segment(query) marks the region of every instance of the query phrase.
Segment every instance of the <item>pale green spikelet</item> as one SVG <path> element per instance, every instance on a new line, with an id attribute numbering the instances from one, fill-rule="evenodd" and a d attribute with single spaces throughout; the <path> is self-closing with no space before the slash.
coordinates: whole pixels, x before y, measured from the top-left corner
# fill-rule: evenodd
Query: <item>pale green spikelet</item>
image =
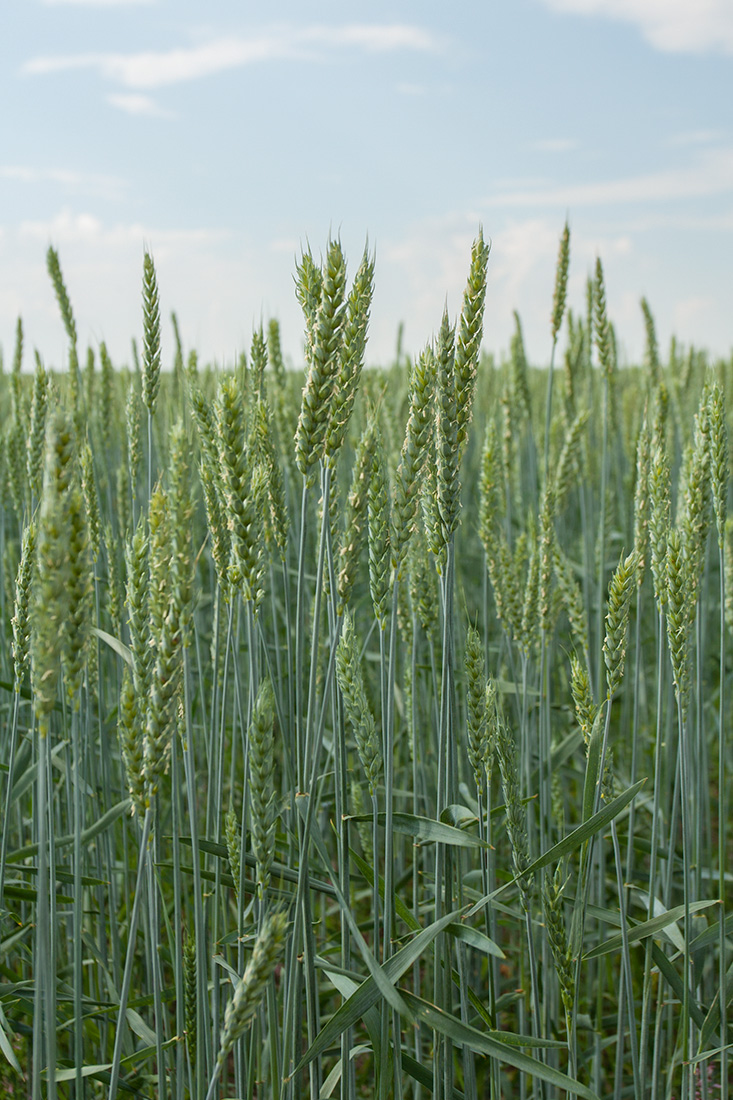
<path id="1" fill-rule="evenodd" d="M 262 597 L 263 569 L 263 553 L 261 523 L 252 487 L 252 463 L 246 441 L 245 420 L 241 393 L 235 379 L 230 377 L 220 383 L 217 404 L 217 416 L 221 462 L 227 494 L 228 522 L 231 533 L 231 554 L 230 577 L 234 587 L 242 587 L 244 598 L 257 604 Z"/>
<path id="2" fill-rule="evenodd" d="M 289 518 L 286 491 L 282 468 L 276 447 L 269 408 L 266 401 L 262 399 L 257 401 L 254 412 L 254 436 L 255 446 L 262 459 L 266 477 L 267 499 L 270 529 L 281 560 L 286 559 L 289 529 Z"/>
<path id="3" fill-rule="evenodd" d="M 538 612 L 540 629 L 545 633 L 549 632 L 551 615 L 551 588 L 553 576 L 553 548 L 555 539 L 554 528 L 554 501 L 551 487 L 547 486 L 544 491 L 540 516 L 540 524 L 538 554 Z"/>
<path id="4" fill-rule="evenodd" d="M 152 671 L 145 737 L 145 777 L 149 797 L 157 792 L 159 780 L 167 767 L 177 703 L 177 696 L 181 674 L 181 654 L 182 644 L 180 626 L 175 608 L 171 607 L 167 613 L 156 641 L 156 656 Z"/>
<path id="5" fill-rule="evenodd" d="M 85 404 L 87 409 L 91 410 L 95 408 L 96 400 L 95 361 L 95 353 L 93 347 L 87 347 L 86 362 L 83 373 L 84 395 Z"/>
<path id="6" fill-rule="evenodd" d="M 130 487 L 131 481 L 128 462 L 124 459 L 118 466 L 115 473 L 115 479 L 117 514 L 117 527 L 121 536 L 127 537 L 132 529 L 132 519 Z"/>
<path id="7" fill-rule="evenodd" d="M 218 583 L 226 599 L 228 599 L 230 590 L 229 565 L 231 554 L 231 540 L 223 503 L 224 490 L 221 484 L 218 460 L 215 467 L 208 458 L 203 457 L 200 468 L 200 477 L 203 490 L 207 522 L 211 543 L 211 552 Z"/>
<path id="8" fill-rule="evenodd" d="M 251 802 L 250 811 L 250 825 L 252 841 L 252 849 L 256 862 L 256 879 L 259 898 L 264 898 L 269 886 L 271 869 L 274 856 L 275 834 L 278 815 L 278 801 L 275 784 L 274 692 L 270 681 L 266 678 L 260 686 L 255 703 L 249 734 L 249 766 Z"/>
<path id="9" fill-rule="evenodd" d="M 101 519 L 92 454 L 89 444 L 86 440 L 82 447 L 80 457 L 82 481 L 82 488 L 87 517 L 89 540 L 93 562 L 98 560 L 101 544 Z"/>
<path id="10" fill-rule="evenodd" d="M 67 580 L 68 609 L 65 626 L 62 658 L 68 698 L 76 710 L 80 705 L 80 690 L 90 632 L 92 608 L 92 585 L 88 530 L 82 492 L 75 479 L 69 491 L 68 508 L 68 548 L 69 564 Z"/>
<path id="11" fill-rule="evenodd" d="M 559 514 L 562 510 L 574 480 L 578 475 L 583 432 L 589 419 L 589 412 L 583 409 L 576 415 L 567 431 L 556 469 L 553 485 L 555 514 Z"/>
<path id="12" fill-rule="evenodd" d="M 338 645 L 336 659 L 336 672 L 338 684 L 343 697 L 347 721 L 353 729 L 358 753 L 368 781 L 371 795 L 375 793 L 382 764 L 382 756 L 373 716 L 368 703 L 359 657 L 358 645 L 351 615 L 348 609 L 344 616 L 341 638 Z"/>
<path id="13" fill-rule="evenodd" d="M 530 864 L 529 844 L 526 823 L 526 812 L 521 800 L 516 761 L 516 750 L 514 738 L 503 718 L 499 718 L 496 727 L 496 752 L 500 770 L 502 786 L 506 808 L 506 821 L 512 852 L 514 870 L 517 877 L 522 905 L 525 911 L 529 911 L 534 882 L 527 877 L 525 873 Z"/>
<path id="14" fill-rule="evenodd" d="M 550 877 L 549 872 L 545 873 L 542 896 L 545 925 L 557 976 L 566 1019 L 566 1026 L 569 1036 L 572 1029 L 572 1019 L 575 997 L 575 977 L 571 947 L 563 915 L 562 897 L 565 885 L 562 879 L 562 866 L 558 864 L 554 876 Z"/>
<path id="15" fill-rule="evenodd" d="M 16 693 L 20 692 L 30 659 L 31 623 L 31 601 L 36 545 L 36 525 L 32 520 L 25 528 L 23 532 L 21 555 L 16 576 L 14 610 L 12 621 L 12 649 L 14 672 L 14 689 Z"/>
<path id="16" fill-rule="evenodd" d="M 710 469 L 711 485 L 719 546 L 723 545 L 725 533 L 727 513 L 727 497 L 730 461 L 724 399 L 723 392 L 718 384 L 714 383 L 710 388 L 707 413 L 709 422 L 710 458 Z"/>
<path id="17" fill-rule="evenodd" d="M 180 377 L 182 375 L 184 367 L 184 357 L 183 348 L 177 314 L 172 310 L 170 317 L 174 335 L 174 353 L 173 370 L 174 374 Z"/>
<path id="18" fill-rule="evenodd" d="M 473 241 L 469 274 L 464 294 L 462 309 L 457 329 L 454 361 L 458 449 L 459 457 L 464 453 L 468 437 L 468 428 L 471 419 L 477 372 L 478 359 L 483 332 L 483 318 L 485 304 L 489 247 L 484 241 L 481 228 L 478 237 Z"/>
<path id="19" fill-rule="evenodd" d="M 670 400 L 668 388 L 662 381 L 655 390 L 652 425 L 652 452 L 658 447 L 666 448 L 668 429 L 670 420 L 669 413 Z"/>
<path id="20" fill-rule="evenodd" d="M 667 599 L 666 568 L 667 541 L 670 524 L 671 507 L 670 498 L 670 471 L 666 450 L 662 444 L 652 449 L 649 477 L 650 511 L 649 530 L 649 540 L 651 552 L 651 567 L 656 600 L 659 613 L 665 609 Z"/>
<path id="21" fill-rule="evenodd" d="M 28 484 L 25 449 L 25 439 L 22 424 L 12 419 L 6 428 L 5 441 L 5 462 L 7 473 L 8 485 L 12 502 L 18 521 L 22 523 L 28 500 Z"/>
<path id="22" fill-rule="evenodd" d="M 225 840 L 229 865 L 234 884 L 235 895 L 238 902 L 240 894 L 241 868 L 241 836 L 240 819 L 234 808 L 230 807 L 225 816 Z"/>
<path id="23" fill-rule="evenodd" d="M 607 691 L 609 699 L 619 687 L 623 678 L 628 629 L 630 601 L 636 582 L 638 559 L 635 549 L 625 559 L 622 553 L 619 563 L 609 585 L 608 606 L 606 617 L 606 631 L 603 649 L 607 675 Z"/>
<path id="24" fill-rule="evenodd" d="M 157 636 L 162 632 L 164 620 L 169 607 L 172 577 L 169 569 L 171 554 L 171 536 L 170 505 L 168 491 L 159 480 L 154 488 L 149 507 L 148 522 L 148 556 L 149 578 L 148 609 L 150 628 L 151 646 L 154 650 Z"/>
<path id="25" fill-rule="evenodd" d="M 695 418 L 694 442 L 685 480 L 682 514 L 679 519 L 688 566 L 690 613 L 694 615 L 694 606 L 698 599 L 704 565 L 704 555 L 711 518 L 710 442 L 709 423 L 706 406 L 706 395 L 703 394 L 700 410 Z"/>
<path id="26" fill-rule="evenodd" d="M 614 362 L 613 358 L 612 337 L 606 309 L 606 300 L 603 270 L 601 260 L 597 257 L 593 289 L 594 301 L 593 305 L 595 342 L 597 347 L 600 367 L 608 379 L 612 375 Z"/>
<path id="27" fill-rule="evenodd" d="M 487 789 L 490 789 L 491 785 L 498 733 L 498 726 L 501 719 L 498 696 L 498 690 L 495 680 L 489 676 L 486 683 L 485 692 L 486 726 L 486 741 L 484 757 L 484 765 L 486 772 Z"/>
<path id="28" fill-rule="evenodd" d="M 570 625 L 573 636 L 577 645 L 582 652 L 587 655 L 589 650 L 588 625 L 580 586 L 575 577 L 572 565 L 559 547 L 555 543 L 554 556 L 554 573 L 562 599 L 562 603 Z"/>
<path id="29" fill-rule="evenodd" d="M 519 639 L 521 645 L 523 612 L 525 606 L 522 602 L 519 574 L 516 567 L 519 563 L 511 553 L 503 531 L 499 531 L 490 543 L 486 547 L 486 563 L 493 594 L 497 618 L 510 637 Z M 534 572 L 531 584 L 531 614 L 533 618 L 530 629 L 534 633 L 536 626 L 534 619 L 537 605 L 537 592 L 536 547 L 533 542 L 531 550 L 534 555 Z M 526 541 L 522 545 L 523 552 Z"/>
<path id="30" fill-rule="evenodd" d="M 43 461 L 49 382 L 47 373 L 40 358 L 36 352 L 36 366 L 31 407 L 30 431 L 27 442 L 27 475 L 32 497 L 38 501 L 41 495 L 43 472 Z"/>
<path id="31" fill-rule="evenodd" d="M 77 346 L 77 335 L 75 322 L 71 305 L 61 271 L 58 254 L 52 246 L 47 249 L 47 268 L 53 284 L 66 333 L 71 345 Z"/>
<path id="32" fill-rule="evenodd" d="M 436 543 L 431 547 L 435 555 L 439 573 L 443 572 L 447 547 L 457 527 L 460 507 L 458 424 L 458 409 L 454 346 L 455 330 L 449 323 L 447 310 L 444 311 L 436 347 L 436 407 L 437 411 L 435 436 L 437 484 L 437 510 L 439 521 Z"/>
<path id="33" fill-rule="evenodd" d="M 129 668 L 125 665 L 118 709 L 118 735 L 127 785 L 130 796 L 133 813 L 142 820 L 145 813 L 144 721 L 140 708 L 145 702 L 137 696 Z"/>
<path id="34" fill-rule="evenodd" d="M 646 298 L 642 297 L 640 304 L 644 318 L 645 333 L 646 341 L 645 346 L 644 363 L 648 371 L 652 385 L 656 387 L 659 381 L 660 365 L 659 352 L 654 319 Z"/>
<path id="35" fill-rule="evenodd" d="M 170 533 L 171 537 L 170 555 L 171 586 L 182 633 L 182 642 L 185 649 L 190 643 L 193 608 L 193 591 L 194 569 L 191 529 L 193 513 L 193 487 L 191 482 L 189 457 L 191 449 L 191 442 L 182 421 L 178 420 L 170 427 L 169 466 Z"/>
<path id="36" fill-rule="evenodd" d="M 519 314 L 515 309 L 513 314 L 515 325 L 514 332 L 511 338 L 510 349 L 511 393 L 506 396 L 519 421 L 529 421 L 531 417 L 531 400 L 528 375 L 528 366 L 523 337 L 521 321 Z"/>
<path id="37" fill-rule="evenodd" d="M 694 605 L 691 593 L 691 583 L 689 573 L 689 563 L 685 554 L 684 541 L 678 528 L 674 527 L 669 530 L 667 542 L 666 569 L 667 604 L 667 634 L 676 692 L 683 712 L 686 712 L 690 686 L 690 672 L 689 668 L 691 615 L 690 607 Z"/>
<path id="38" fill-rule="evenodd" d="M 539 551 L 535 537 L 530 542 L 526 581 L 525 585 L 520 628 L 518 635 L 521 648 L 525 655 L 529 656 L 537 644 L 538 609 L 539 589 Z M 505 568 L 503 575 L 504 582 L 508 572 Z"/>
<path id="39" fill-rule="evenodd" d="M 333 467 L 342 445 L 353 408 L 364 360 L 368 325 L 374 285 L 374 261 L 366 248 L 347 301 L 342 343 L 338 370 L 333 389 L 328 428 L 325 444 L 325 461 Z"/>
<path id="40" fill-rule="evenodd" d="M 16 322 L 15 341 L 13 359 L 10 378 L 11 404 L 11 415 L 14 422 L 20 423 L 22 410 L 21 389 L 22 366 L 24 343 L 24 333 L 22 319 L 19 315 Z"/>
<path id="41" fill-rule="evenodd" d="M 561 327 L 566 303 L 570 253 L 570 233 L 569 226 L 566 220 L 560 242 L 556 270 L 551 323 L 552 342 L 555 343 Z"/>
<path id="42" fill-rule="evenodd" d="M 587 661 L 581 662 L 576 654 L 572 654 L 570 659 L 571 665 L 571 690 L 576 716 L 586 747 L 589 742 L 598 711 L 598 708 L 594 701 L 591 689 Z"/>
<path id="43" fill-rule="evenodd" d="M 74 434 L 71 423 L 58 411 L 51 419 L 48 427 L 43 491 L 38 525 L 36 578 L 32 604 L 32 627 L 31 646 L 32 680 L 36 711 L 41 737 L 48 736 L 50 716 L 56 701 L 65 626 L 69 608 L 69 584 L 71 565 L 69 554 L 69 500 L 73 471 Z"/>
<path id="44" fill-rule="evenodd" d="M 643 421 L 637 444 L 636 477 L 634 499 L 634 547 L 638 557 L 637 583 L 641 585 L 644 577 L 650 534 L 649 530 L 651 506 L 650 484 L 651 464 L 651 439 L 646 414 Z"/>
<path id="45" fill-rule="evenodd" d="M 150 538 L 149 558 L 150 592 L 148 603 L 149 631 L 153 658 L 151 669 L 145 731 L 145 777 L 148 798 L 156 793 L 160 778 L 167 766 L 176 713 L 182 669 L 183 631 L 185 612 L 176 576 L 176 542 L 169 495 L 158 485 L 151 496 L 149 516 Z"/>
<path id="46" fill-rule="evenodd" d="M 100 437 L 104 453 L 107 457 L 111 453 L 114 389 L 114 369 L 105 343 L 103 340 L 100 344 L 100 363 L 101 367 L 99 413 L 99 419 Z"/>
<path id="47" fill-rule="evenodd" d="M 439 604 L 435 571 L 431 566 L 426 538 L 422 527 L 418 527 L 411 542 L 408 554 L 408 582 L 411 603 L 422 629 L 428 638 L 434 637 L 438 624 L 438 608 Z"/>
<path id="48" fill-rule="evenodd" d="M 184 1001 L 185 1036 L 190 1066 L 195 1069 L 197 1057 L 197 958 L 195 934 L 191 929 L 187 929 L 183 946 Z"/>
<path id="49" fill-rule="evenodd" d="M 121 636 L 121 627 L 124 616 L 125 592 L 126 578 L 125 573 L 124 544 L 115 535 L 110 523 L 105 521 L 104 530 L 104 542 L 107 559 L 107 580 L 108 584 L 107 599 L 107 606 L 113 629 L 113 635 L 117 637 Z"/>
<path id="50" fill-rule="evenodd" d="M 154 415 L 160 383 L 161 349 L 161 330 L 159 293 L 153 257 L 146 251 L 144 255 L 143 272 L 143 350 L 142 373 L 142 395 L 143 401 L 150 415 Z"/>
<path id="51" fill-rule="evenodd" d="M 487 557 L 492 556 L 500 513 L 499 504 L 501 496 L 501 460 L 495 423 L 491 418 L 487 423 L 484 445 L 482 452 L 479 488 L 479 535 Z"/>
<path id="52" fill-rule="evenodd" d="M 564 394 L 563 392 L 565 420 L 570 424 L 577 414 L 577 383 L 584 356 L 585 331 L 581 318 L 576 320 L 572 310 L 568 310 L 568 340 L 563 359 Z"/>
<path id="53" fill-rule="evenodd" d="M 295 436 L 296 464 L 308 483 L 312 483 L 315 477 L 314 468 L 323 457 L 330 416 L 330 404 L 338 371 L 345 316 L 345 293 L 346 267 L 339 241 L 329 243 L 322 279 L 319 305 L 313 317 L 310 289 L 298 293 L 305 313 L 310 345 L 309 366 L 302 397 L 301 410 Z"/>
<path id="54" fill-rule="evenodd" d="M 390 601 L 390 507 L 388 474 L 386 458 L 379 433 L 375 443 L 370 473 L 367 498 L 368 508 L 368 533 L 370 592 L 375 616 L 381 629 L 385 630 Z"/>
<path id="55" fill-rule="evenodd" d="M 217 1072 L 220 1072 L 228 1055 L 235 1043 L 245 1032 L 254 1020 L 268 984 L 281 958 L 284 948 L 288 922 L 285 913 L 275 913 L 265 919 L 255 941 L 254 949 L 243 975 L 235 986 L 234 993 L 226 1008 L 216 1064 Z"/>
<path id="56" fill-rule="evenodd" d="M 77 334 L 75 322 L 71 305 L 61 271 L 58 253 L 50 246 L 47 252 L 47 268 L 53 284 L 66 333 L 69 341 L 69 370 L 70 404 L 76 421 L 79 416 L 79 369 L 77 347 Z"/>
<path id="57" fill-rule="evenodd" d="M 428 454 L 425 467 L 425 475 L 422 482 L 420 499 L 422 518 L 422 527 L 424 531 L 428 548 L 433 556 L 439 572 L 441 568 L 441 557 L 444 551 L 442 540 L 442 530 L 438 502 L 437 451 L 437 443 L 434 430 L 428 446 Z"/>
<path id="58" fill-rule="evenodd" d="M 137 383 L 141 385 L 141 368 L 137 343 L 135 337 L 131 337 L 131 350 L 134 375 Z"/>
<path id="59" fill-rule="evenodd" d="M 428 347 L 416 360 L 410 371 L 410 408 L 400 460 L 395 477 L 391 539 L 393 567 L 400 576 L 410 539 L 414 531 L 419 505 L 419 486 L 427 455 L 435 420 L 433 400 L 434 376 L 434 356 Z"/>
<path id="60" fill-rule="evenodd" d="M 274 318 L 268 322 L 267 351 L 269 365 L 273 371 L 278 387 L 281 391 L 286 388 L 286 371 L 281 348 L 280 328 L 278 320 Z"/>
<path id="61" fill-rule="evenodd" d="M 323 289 L 323 273 L 313 259 L 309 250 L 302 254 L 300 263 L 296 266 L 296 296 L 301 306 L 306 324 L 306 334 L 305 355 L 307 363 L 311 363 L 312 359 L 315 340 L 315 330 L 317 313 L 320 305 Z"/>
<path id="62" fill-rule="evenodd" d="M 191 380 L 188 387 L 189 403 L 197 431 L 202 454 L 214 465 L 218 465 L 217 421 L 216 416 L 211 404 L 195 381 Z"/>
<path id="63" fill-rule="evenodd" d="M 132 495 L 135 496 L 135 490 L 142 457 L 140 438 L 140 429 L 141 409 L 140 398 L 135 384 L 131 384 L 128 389 L 125 409 L 127 448 Z"/>
<path id="64" fill-rule="evenodd" d="M 200 478 L 203 491 L 207 522 L 211 543 L 211 551 L 218 583 L 227 601 L 230 594 L 229 566 L 231 557 L 231 535 L 228 524 L 227 511 L 227 496 L 217 437 L 217 420 L 211 406 L 194 380 L 189 380 L 189 392 L 190 406 L 197 429 L 201 449 Z"/>
<path id="65" fill-rule="evenodd" d="M 126 598 L 129 616 L 130 645 L 135 691 L 138 699 L 147 700 L 149 690 L 151 665 L 153 656 L 150 641 L 150 631 L 148 607 L 150 589 L 149 572 L 149 547 L 145 521 L 141 516 L 132 538 L 126 545 L 126 571 L 127 575 Z"/>
<path id="66" fill-rule="evenodd" d="M 264 398 L 264 374 L 267 364 L 267 348 L 262 327 L 253 332 L 250 348 L 250 357 L 252 377 L 252 384 L 255 400 Z"/>
<path id="67" fill-rule="evenodd" d="M 374 461 L 377 439 L 376 421 L 371 416 L 360 438 L 355 453 L 351 485 L 347 500 L 344 524 L 344 529 L 338 556 L 338 576 L 339 614 L 349 601 L 355 580 L 360 554 L 367 536 L 368 518 L 368 499 L 372 465 Z"/>
<path id="68" fill-rule="evenodd" d="M 467 754 L 478 793 L 483 792 L 488 749 L 485 658 L 479 634 L 473 626 L 469 626 L 466 638 L 465 659 L 466 681 L 466 710 Z"/>
<path id="69" fill-rule="evenodd" d="M 724 541 L 724 563 L 725 585 L 725 620 L 729 630 L 733 633 L 733 516 L 729 516 L 726 521 Z"/>
<path id="70" fill-rule="evenodd" d="M 508 628 L 510 636 L 518 640 L 522 638 L 525 604 L 528 594 L 523 586 L 522 579 L 526 575 L 526 585 L 534 584 L 534 599 L 536 607 L 538 573 L 535 569 L 534 579 L 530 580 L 529 557 L 534 536 L 533 528 L 528 532 L 520 532 L 515 540 L 514 551 L 510 552 L 509 547 L 503 535 L 500 540 L 501 573 L 503 578 L 504 602 L 508 619 Z"/>

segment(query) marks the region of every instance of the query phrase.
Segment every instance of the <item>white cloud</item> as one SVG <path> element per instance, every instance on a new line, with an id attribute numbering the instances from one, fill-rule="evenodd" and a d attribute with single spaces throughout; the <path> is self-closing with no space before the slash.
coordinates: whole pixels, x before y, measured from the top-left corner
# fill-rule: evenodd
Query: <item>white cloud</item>
<path id="1" fill-rule="evenodd" d="M 721 141 L 722 135 L 719 131 L 707 130 L 696 130 L 680 133 L 672 136 L 667 139 L 665 144 L 670 147 L 686 147 L 706 145 Z"/>
<path id="2" fill-rule="evenodd" d="M 712 298 L 703 296 L 694 295 L 676 302 L 673 309 L 674 326 L 676 330 L 680 330 L 685 333 L 690 330 L 696 328 L 700 330 L 714 318 L 717 303 Z"/>
<path id="3" fill-rule="evenodd" d="M 558 12 L 588 16 L 599 16 L 630 23 L 636 26 L 650 44 L 661 51 L 702 53 L 707 52 L 733 53 L 733 6 L 729 0 L 541 0 L 545 5 Z"/>
<path id="4" fill-rule="evenodd" d="M 63 187 L 71 194 L 83 194 L 112 199 L 118 198 L 126 189 L 125 181 L 117 177 L 101 174 L 80 172 L 56 168 L 38 168 L 26 165 L 13 164 L 9 165 L 0 165 L 0 180 L 14 181 L 26 184 L 40 184 L 49 183 Z"/>
<path id="5" fill-rule="evenodd" d="M 542 139 L 535 142 L 530 147 L 539 152 L 560 153 L 573 151 L 578 148 L 578 141 L 568 138 L 557 138 L 553 139 Z"/>
<path id="6" fill-rule="evenodd" d="M 49 241 L 70 245 L 89 244 L 116 247 L 132 245 L 142 247 L 143 243 L 150 243 L 150 247 L 157 253 L 158 248 L 164 250 L 189 244 L 206 244 L 219 242 L 227 236 L 223 231 L 198 229 L 184 230 L 156 230 L 137 222 L 107 226 L 95 216 L 86 212 L 74 213 L 69 208 L 65 208 L 52 218 L 43 220 L 35 220 L 20 222 L 17 235 L 22 239 Z"/>
<path id="7" fill-rule="evenodd" d="M 401 82 L 396 85 L 396 89 L 400 94 L 412 97 L 419 97 L 424 96 L 427 92 L 427 87 L 421 84 L 405 82 Z"/>
<path id="8" fill-rule="evenodd" d="M 196 46 L 160 51 L 147 51 L 131 54 L 101 53 L 43 56 L 28 61 L 22 69 L 27 74 L 38 75 L 86 69 L 96 71 L 106 79 L 135 90 L 149 90 L 200 78 L 255 63 L 309 55 L 313 49 L 332 50 L 354 48 L 367 52 L 391 52 L 397 50 L 427 51 L 437 47 L 433 37 L 421 28 L 407 25 L 367 25 L 358 24 L 332 28 L 317 26 L 299 30 L 282 28 L 257 36 L 221 38 Z"/>
<path id="9" fill-rule="evenodd" d="M 703 151 L 692 166 L 681 168 L 675 168 L 621 179 L 601 181 L 595 183 L 560 185 L 552 188 L 510 191 L 486 197 L 485 204 L 491 207 L 542 207 L 553 206 L 570 209 L 585 206 L 599 206 L 621 203 L 661 202 L 669 200 L 698 199 L 733 193 L 733 148 Z"/>
<path id="10" fill-rule="evenodd" d="M 137 116 L 156 117 L 162 117 L 167 118 L 172 117 L 172 113 L 159 106 L 152 98 L 141 93 L 108 94 L 107 99 L 109 103 L 126 113 Z"/>
<path id="11" fill-rule="evenodd" d="M 156 0 L 42 0 L 46 6 L 77 6 L 106 8 L 110 7 L 133 6 L 148 5 L 156 2 Z"/>

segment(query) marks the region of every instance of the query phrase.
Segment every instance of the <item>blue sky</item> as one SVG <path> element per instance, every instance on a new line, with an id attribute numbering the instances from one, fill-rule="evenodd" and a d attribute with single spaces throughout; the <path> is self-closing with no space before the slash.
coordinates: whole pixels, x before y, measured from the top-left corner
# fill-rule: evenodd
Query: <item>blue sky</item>
<path id="1" fill-rule="evenodd" d="M 173 355 L 168 313 L 176 309 L 186 349 L 195 346 L 204 359 L 228 360 L 249 343 L 253 327 L 277 315 L 288 355 L 299 364 L 303 327 L 293 289 L 294 260 L 308 243 L 320 254 L 330 234 L 339 234 L 354 272 L 367 239 L 376 250 L 376 284 L 367 361 L 384 362 L 393 354 L 398 323 L 405 321 L 405 349 L 416 353 L 437 329 L 445 302 L 453 315 L 458 311 L 473 238 L 480 223 L 491 244 L 484 346 L 500 355 L 507 347 L 516 308 L 522 317 L 530 359 L 543 364 L 549 357 L 549 318 L 558 241 L 566 215 L 571 225 L 571 304 L 582 306 L 586 278 L 599 254 L 605 269 L 609 309 L 626 359 L 638 358 L 644 343 L 639 298 L 648 297 L 665 351 L 671 336 L 725 355 L 733 348 L 733 9 L 732 0 L 515 0 L 271 3 L 213 0 L 26 0 L 4 6 L 0 24 L 0 338 L 8 362 L 18 313 L 23 316 L 28 350 L 36 346 L 51 366 L 64 362 L 65 339 L 44 264 L 48 243 L 58 247 L 83 346 L 105 340 L 115 362 L 129 362 L 131 336 L 139 336 L 143 248 L 155 256 L 164 316 L 164 359 Z"/>

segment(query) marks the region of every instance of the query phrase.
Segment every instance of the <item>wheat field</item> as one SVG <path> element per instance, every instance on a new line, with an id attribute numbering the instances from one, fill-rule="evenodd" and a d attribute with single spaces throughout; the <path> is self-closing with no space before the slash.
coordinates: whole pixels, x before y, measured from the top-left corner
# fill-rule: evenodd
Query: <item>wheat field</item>
<path id="1" fill-rule="evenodd" d="M 711 1098 L 727 1100 L 733 986 L 729 688 L 733 615 L 727 395 L 733 384 L 733 364 L 675 344 L 661 352 L 647 301 L 644 363 L 621 367 L 599 259 L 581 303 L 567 303 L 570 236 L 565 227 L 548 304 L 548 368 L 528 365 L 519 316 L 509 353 L 499 360 L 482 350 L 489 250 L 480 232 L 467 259 L 466 291 L 454 317 L 446 311 L 420 353 L 379 368 L 365 366 L 375 269 L 368 250 L 351 273 L 337 239 L 298 260 L 295 286 L 304 321 L 304 369 L 285 369 L 276 319 L 253 334 L 249 351 L 227 367 L 204 365 L 183 345 L 176 316 L 163 320 L 153 256 L 144 256 L 141 331 L 128 365 L 112 363 L 105 345 L 82 350 L 58 255 L 49 248 L 48 265 L 69 347 L 64 364 L 31 363 L 21 320 L 0 378 L 0 815 L 0 1097 L 294 1100 L 305 1098 Z"/>

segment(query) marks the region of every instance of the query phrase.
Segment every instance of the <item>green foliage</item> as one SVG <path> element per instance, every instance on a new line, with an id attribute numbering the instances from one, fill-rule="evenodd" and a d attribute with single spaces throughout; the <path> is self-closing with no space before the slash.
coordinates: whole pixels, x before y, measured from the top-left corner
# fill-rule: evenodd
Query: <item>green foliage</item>
<path id="1" fill-rule="evenodd" d="M 480 355 L 489 248 L 476 236 L 460 313 L 444 313 L 435 342 L 381 370 L 367 365 L 375 263 L 366 249 L 350 284 L 340 242 L 330 241 L 321 265 L 307 251 L 295 272 L 305 331 L 304 371 L 286 368 L 276 320 L 255 332 L 247 361 L 216 369 L 183 354 L 176 321 L 173 372 L 161 362 L 159 293 L 152 257 L 144 256 L 142 363 L 114 367 L 106 348 L 89 351 L 80 394 L 75 322 L 56 252 L 47 257 L 75 369 L 22 371 L 24 332 L 18 323 L 12 372 L 1 374 L 0 533 L 4 582 L 0 602 L 0 1045 L 0 1090 L 56 1095 L 278 1098 L 429 1096 L 623 1095 L 655 1073 L 659 1095 L 691 1095 L 695 1058 L 710 1068 L 711 1087 L 727 1074 L 730 913 L 730 755 L 726 723 L 733 599 L 727 404 L 733 367 L 676 344 L 664 360 L 647 303 L 645 363 L 620 369 L 600 262 L 579 310 L 568 309 L 569 233 L 565 227 L 558 259 L 549 335 L 562 358 L 550 403 L 547 372 L 528 363 L 519 316 L 507 360 Z M 547 443 L 546 478 L 536 457 Z"/>

